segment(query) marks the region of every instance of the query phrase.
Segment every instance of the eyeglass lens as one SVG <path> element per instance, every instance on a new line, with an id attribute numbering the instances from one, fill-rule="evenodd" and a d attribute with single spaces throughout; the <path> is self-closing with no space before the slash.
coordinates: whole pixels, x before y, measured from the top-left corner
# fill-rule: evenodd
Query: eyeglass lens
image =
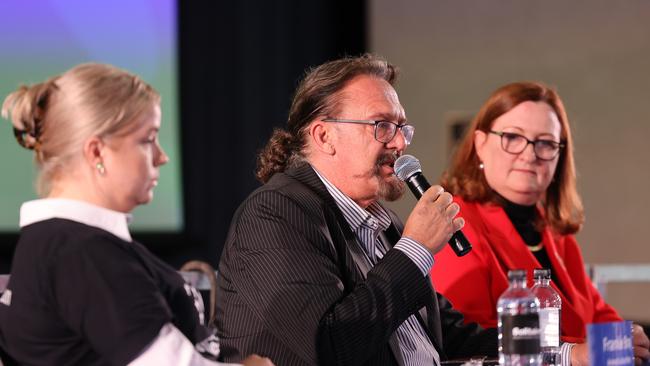
<path id="1" fill-rule="evenodd" d="M 548 140 L 540 140 L 530 141 L 525 137 L 517 134 L 509 133 L 503 133 L 502 137 L 502 146 L 505 151 L 516 154 L 523 152 L 529 143 L 533 144 L 535 154 L 539 159 L 546 160 L 550 160 L 554 158 L 559 151 L 560 147 L 556 142 Z"/>
<path id="2" fill-rule="evenodd" d="M 399 127 L 401 129 L 407 146 L 412 140 L 414 132 L 414 127 L 410 125 L 398 125 L 394 123 L 386 121 L 380 121 L 376 123 L 375 135 L 376 139 L 381 142 L 386 143 L 390 142 L 396 134 Z"/>

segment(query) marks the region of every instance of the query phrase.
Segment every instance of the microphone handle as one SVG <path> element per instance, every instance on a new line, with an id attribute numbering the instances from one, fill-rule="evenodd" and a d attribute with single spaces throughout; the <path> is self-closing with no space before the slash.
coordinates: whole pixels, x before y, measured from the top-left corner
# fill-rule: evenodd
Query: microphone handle
<path id="1" fill-rule="evenodd" d="M 430 187 L 430 185 L 422 173 L 416 173 L 407 178 L 406 182 L 412 193 L 413 193 L 418 201 L 422 196 Z"/>
<path id="2" fill-rule="evenodd" d="M 471 244 L 461 230 L 457 230 L 448 242 L 455 254 L 459 257 L 464 256 L 472 250 L 472 246 Z M 426 190 L 430 188 L 430 185 L 424 176 L 424 175 L 418 172 L 414 174 L 406 180 L 406 182 L 411 191 L 418 200 L 420 199 Z"/>
<path id="3" fill-rule="evenodd" d="M 452 236 L 448 243 L 452 248 L 455 253 L 458 257 L 464 256 L 472 250 L 472 246 L 462 231 L 458 229 Z"/>

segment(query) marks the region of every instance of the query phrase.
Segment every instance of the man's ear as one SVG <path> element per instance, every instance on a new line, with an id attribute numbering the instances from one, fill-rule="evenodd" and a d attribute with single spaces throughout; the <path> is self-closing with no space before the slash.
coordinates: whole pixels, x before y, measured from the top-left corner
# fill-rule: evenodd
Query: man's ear
<path id="1" fill-rule="evenodd" d="M 334 155 L 336 151 L 334 144 L 335 136 L 336 132 L 331 123 L 324 122 L 317 120 L 310 124 L 309 129 L 309 136 L 313 143 L 315 149 L 325 154 L 330 155 Z"/>

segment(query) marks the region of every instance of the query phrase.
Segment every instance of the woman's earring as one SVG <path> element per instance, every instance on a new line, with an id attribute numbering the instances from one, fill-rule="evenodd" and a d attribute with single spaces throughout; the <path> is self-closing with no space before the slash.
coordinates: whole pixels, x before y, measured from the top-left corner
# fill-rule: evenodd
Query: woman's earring
<path id="1" fill-rule="evenodd" d="M 484 169 L 484 165 L 482 161 L 479 165 L 479 169 L 482 170 Z"/>
<path id="2" fill-rule="evenodd" d="M 105 173 L 105 167 L 102 162 L 97 162 L 96 164 L 96 168 L 99 173 L 99 174 L 103 176 Z"/>

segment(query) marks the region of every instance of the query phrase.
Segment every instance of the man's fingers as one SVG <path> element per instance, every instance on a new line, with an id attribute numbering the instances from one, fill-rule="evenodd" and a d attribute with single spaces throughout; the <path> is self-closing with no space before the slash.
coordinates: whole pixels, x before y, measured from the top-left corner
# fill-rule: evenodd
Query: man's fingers
<path id="1" fill-rule="evenodd" d="M 451 194 L 447 192 L 442 192 L 444 193 L 439 194 L 438 198 L 434 201 L 437 201 L 435 202 L 445 207 L 449 205 L 453 202 L 453 198 Z"/>
<path id="2" fill-rule="evenodd" d="M 465 221 L 462 217 L 458 217 L 453 220 L 454 233 L 460 230 L 461 230 L 465 223 Z"/>
<path id="3" fill-rule="evenodd" d="M 460 206 L 456 203 L 451 203 L 446 209 L 448 217 L 450 218 L 450 220 L 456 217 L 456 216 L 460 211 Z"/>
<path id="4" fill-rule="evenodd" d="M 424 194 L 430 197 L 426 197 L 431 200 L 431 202 L 437 201 L 440 196 L 444 193 L 444 189 L 440 186 L 438 185 L 431 186 Z"/>
<path id="5" fill-rule="evenodd" d="M 645 360 L 646 360 L 650 359 L 650 352 L 648 349 L 648 348 L 637 346 L 635 346 L 634 349 L 634 353 L 635 357 L 639 357 Z"/>
<path id="6" fill-rule="evenodd" d="M 650 348 L 650 340 L 645 333 L 643 328 L 639 325 L 637 324 L 633 324 L 632 331 L 634 339 L 634 345 L 643 347 L 647 349 Z"/>

